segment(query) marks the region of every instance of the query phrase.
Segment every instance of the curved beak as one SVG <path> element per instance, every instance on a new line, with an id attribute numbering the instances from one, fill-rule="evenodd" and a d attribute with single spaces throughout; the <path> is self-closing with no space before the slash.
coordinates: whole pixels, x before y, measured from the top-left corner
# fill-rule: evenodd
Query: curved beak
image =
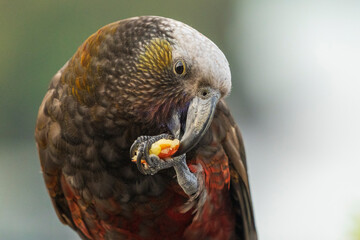
<path id="1" fill-rule="evenodd" d="M 173 156 L 173 157 L 181 155 L 191 150 L 201 139 L 204 135 L 208 129 L 212 121 L 215 112 L 216 106 L 218 102 L 220 97 L 219 93 L 214 91 L 214 92 L 209 93 L 209 96 L 205 98 L 205 97 L 198 96 L 192 99 L 189 106 L 187 114 L 185 130 L 183 135 L 180 141 L 180 145 L 178 150 Z"/>

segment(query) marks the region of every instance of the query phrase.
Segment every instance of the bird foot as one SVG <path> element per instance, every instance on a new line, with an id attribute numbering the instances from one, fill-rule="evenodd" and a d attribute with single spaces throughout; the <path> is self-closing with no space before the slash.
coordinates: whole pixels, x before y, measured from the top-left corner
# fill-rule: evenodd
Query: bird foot
<path id="1" fill-rule="evenodd" d="M 192 166 L 196 168 L 195 169 L 194 175 L 197 181 L 197 188 L 192 190 L 196 191 L 190 195 L 188 200 L 185 204 L 180 207 L 180 212 L 185 213 L 189 211 L 189 210 L 193 210 L 194 218 L 194 220 L 198 219 L 201 215 L 203 211 L 203 207 L 206 201 L 208 195 L 207 190 L 206 191 L 204 180 L 205 182 L 203 169 L 200 164 L 197 164 Z"/>
<path id="2" fill-rule="evenodd" d="M 153 154 L 148 154 L 152 144 L 161 139 L 173 139 L 173 136 L 168 134 L 162 134 L 157 136 L 142 136 L 138 137 L 133 144 L 130 149 L 130 156 L 134 159 L 136 155 L 136 163 L 139 171 L 145 175 L 153 175 L 161 170 L 173 167 L 176 173 L 178 182 L 181 187 L 188 196 L 191 196 L 197 192 L 199 184 L 196 175 L 189 170 L 186 161 L 186 154 L 181 155 L 173 158 L 167 158 L 164 160 Z"/>
<path id="3" fill-rule="evenodd" d="M 150 149 L 153 143 L 161 139 L 174 139 L 172 135 L 166 134 L 162 134 L 157 136 L 142 136 L 138 137 L 133 144 L 130 149 L 130 155 L 132 158 L 136 158 L 136 163 L 139 171 L 145 175 L 153 175 L 161 170 L 169 168 L 174 166 L 178 162 L 179 162 L 183 155 L 177 157 L 164 159 L 164 160 L 153 154 L 149 154 Z"/>

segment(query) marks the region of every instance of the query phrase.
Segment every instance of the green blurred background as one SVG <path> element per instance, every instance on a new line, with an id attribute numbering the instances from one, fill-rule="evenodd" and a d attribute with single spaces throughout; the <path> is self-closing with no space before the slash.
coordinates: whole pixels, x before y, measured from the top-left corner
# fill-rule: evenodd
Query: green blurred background
<path id="1" fill-rule="evenodd" d="M 227 56 L 232 70 L 233 89 L 228 101 L 244 135 L 257 225 L 261 239 L 359 239 L 360 193 L 359 161 L 360 109 L 360 66 L 360 3 L 356 1 L 234 1 L 227 0 L 139 1 L 50 1 L 0 0 L 0 240 L 31 239 L 79 239 L 74 233 L 58 221 L 46 192 L 42 179 L 33 136 L 37 111 L 52 76 L 72 55 L 83 41 L 100 27 L 113 21 L 139 15 L 158 15 L 173 18 L 189 24 L 214 41 Z"/>

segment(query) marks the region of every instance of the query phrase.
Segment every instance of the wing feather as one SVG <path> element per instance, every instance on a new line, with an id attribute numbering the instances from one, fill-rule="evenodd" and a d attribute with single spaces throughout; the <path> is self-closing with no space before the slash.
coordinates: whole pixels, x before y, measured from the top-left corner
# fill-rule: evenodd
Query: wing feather
<path id="1" fill-rule="evenodd" d="M 231 114 L 225 102 L 221 100 L 218 105 L 218 117 L 222 120 L 218 121 L 228 125 L 226 136 L 222 142 L 222 145 L 229 160 L 230 173 L 231 177 L 230 184 L 230 192 L 234 210 L 236 214 L 236 228 L 237 234 L 241 236 L 245 240 L 256 240 L 257 236 L 255 224 L 248 177 L 244 145 L 240 131 Z"/>
<path id="2" fill-rule="evenodd" d="M 62 71 L 66 67 L 67 62 L 52 79 L 48 92 L 47 92 L 39 109 L 35 132 L 35 136 L 42 172 L 45 183 L 56 213 L 61 222 L 68 225 L 76 231 L 83 239 L 87 239 L 76 227 L 66 199 L 64 195 L 63 188 L 61 183 L 62 171 L 61 172 L 62 164 L 62 160 L 52 156 L 52 152 L 51 150 L 54 139 L 60 136 L 60 132 L 59 125 L 52 120 L 46 109 L 46 105 L 51 101 L 53 101 L 54 96 L 54 87 L 60 80 Z"/>

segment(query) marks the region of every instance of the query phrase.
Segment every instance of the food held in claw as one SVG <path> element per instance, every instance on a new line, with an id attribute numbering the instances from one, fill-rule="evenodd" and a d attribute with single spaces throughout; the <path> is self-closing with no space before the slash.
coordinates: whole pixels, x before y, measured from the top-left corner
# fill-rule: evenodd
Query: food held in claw
<path id="1" fill-rule="evenodd" d="M 150 149 L 149 154 L 154 154 L 158 156 L 159 158 L 163 159 L 167 158 L 171 156 L 178 150 L 179 146 L 179 140 L 177 139 L 172 140 L 168 139 L 161 139 L 154 143 L 153 143 Z"/>
<path id="2" fill-rule="evenodd" d="M 180 142 L 178 139 L 171 140 L 169 139 L 160 139 L 151 145 L 151 147 L 149 151 L 149 154 L 153 154 L 156 155 L 160 158 L 165 160 L 166 158 L 170 157 L 178 150 Z M 137 151 L 136 153 L 132 159 L 132 162 L 136 162 L 137 156 Z M 142 159 L 141 162 L 143 164 L 146 166 L 147 165 L 146 161 Z"/>

